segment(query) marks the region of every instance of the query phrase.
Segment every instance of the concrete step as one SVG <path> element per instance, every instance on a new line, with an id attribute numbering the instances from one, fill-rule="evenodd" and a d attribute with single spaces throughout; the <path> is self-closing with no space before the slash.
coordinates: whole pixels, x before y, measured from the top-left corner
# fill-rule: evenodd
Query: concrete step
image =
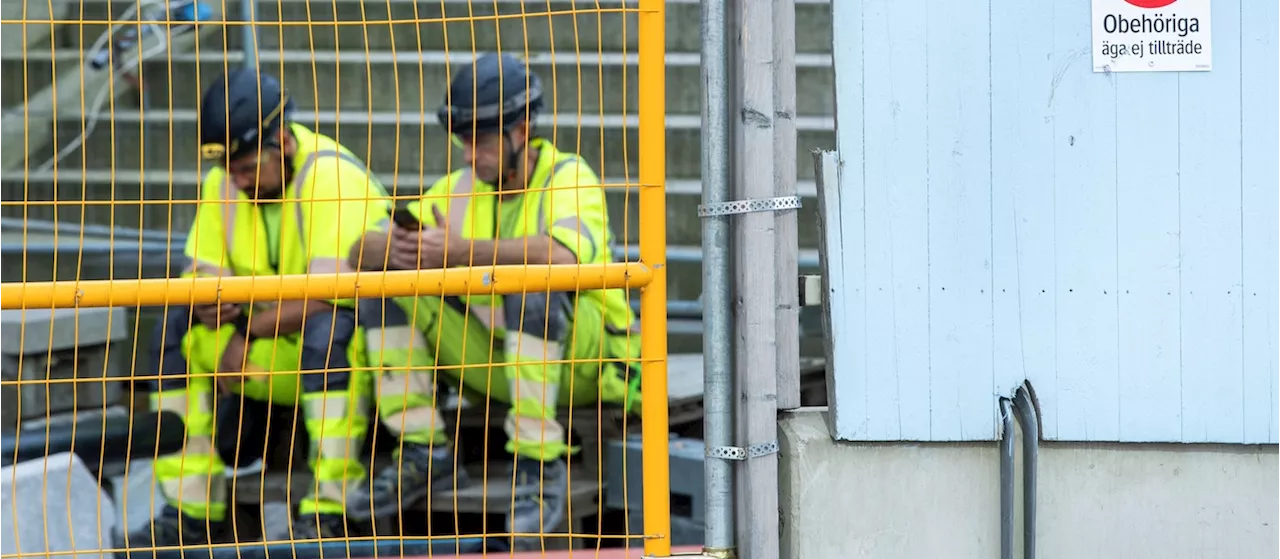
<path id="1" fill-rule="evenodd" d="M 427 181 L 462 165 L 460 152 L 453 148 L 433 114 L 413 111 L 391 112 L 324 112 L 298 111 L 296 121 L 334 137 L 364 159 L 375 172 L 424 176 Z M 141 169 L 193 170 L 199 168 L 198 135 L 199 128 L 195 111 L 154 109 L 144 112 L 118 109 L 113 113 L 103 114 L 90 140 L 67 156 L 61 164 L 67 169 Z M 635 182 L 638 171 L 637 118 L 633 115 L 544 115 L 538 119 L 538 132 L 564 149 L 579 153 L 603 176 L 628 177 Z M 691 178 L 699 176 L 701 156 L 700 117 L 696 115 L 669 115 L 666 119 L 666 169 L 668 178 Z M 797 117 L 795 121 L 798 133 L 797 155 L 799 178 L 812 179 L 811 150 L 815 148 L 834 149 L 833 119 L 828 117 Z M 79 118 L 62 120 L 58 125 L 57 145 L 66 145 L 83 131 Z M 52 145 L 33 151 L 30 165 L 36 168 L 57 151 Z"/>
<path id="2" fill-rule="evenodd" d="M 578 52 L 636 51 L 638 43 L 637 0 L 482 0 L 273 0 L 258 2 L 259 50 L 288 50 L 331 51 L 340 46 L 344 50 L 393 50 L 401 52 L 436 50 L 464 51 L 500 49 L 511 52 L 541 51 Z M 800 0 L 796 2 L 796 50 L 805 53 L 829 53 L 831 49 L 831 14 L 829 1 Z M 670 52 L 699 52 L 699 0 L 666 0 L 666 50 Z M 120 0 L 54 0 L 66 21 L 102 21 L 124 10 L 130 3 Z M 65 25 L 59 31 L 59 46 L 75 48 L 92 43 L 108 26 L 101 24 Z M 221 36 L 201 47 L 216 50 L 225 45 L 239 50 L 242 40 L 239 25 L 228 26 L 224 41 Z M 228 1 L 226 11 L 238 20 L 239 5 Z"/>
<path id="3" fill-rule="evenodd" d="M 475 58 L 470 52 L 367 52 L 361 49 L 340 51 L 262 51 L 258 59 L 259 66 L 280 77 L 301 107 L 360 111 L 377 110 L 404 110 L 430 113 L 442 102 L 451 73 Z M 527 56 L 531 68 L 543 78 L 549 109 L 564 114 L 634 113 L 637 106 L 637 55 L 633 53 L 593 53 L 539 52 Z M 238 50 L 228 53 L 205 50 L 200 53 L 187 53 L 160 57 L 144 65 L 141 74 L 152 107 L 196 109 L 204 87 L 229 69 L 240 67 L 243 56 Z M 834 114 L 834 77 L 829 54 L 802 54 L 796 56 L 797 112 L 801 115 L 828 116 Z M 665 56 L 667 114 L 699 114 L 702 102 L 700 56 L 696 53 L 671 53 Z M 26 76 L 30 83 L 49 83 L 55 67 L 64 73 L 78 65 L 83 55 L 77 51 L 17 53 L 0 54 L 0 72 L 7 76 Z M 6 108 L 22 102 L 29 94 L 21 78 L 0 84 L 0 101 Z"/>
<path id="4" fill-rule="evenodd" d="M 171 231 L 176 235 L 186 234 L 194 216 L 199 176 L 195 171 L 166 172 L 150 170 L 140 173 L 136 170 L 78 172 L 59 169 L 55 179 L 54 172 L 7 173 L 0 177 L 0 188 L 6 201 L 28 201 L 28 205 L 5 205 L 2 215 L 6 219 L 55 220 L 59 223 L 111 226 L 134 231 L 141 229 Z M 672 180 L 667 183 L 666 228 L 668 245 L 700 247 L 701 241 L 701 221 L 695 211 L 701 197 L 701 184 L 696 180 Z M 637 189 L 618 186 L 607 188 L 607 202 L 617 245 L 624 248 L 638 246 L 640 227 Z M 799 248 L 817 248 L 818 234 L 813 182 L 805 181 L 798 185 L 803 200 L 798 222 Z M 421 180 L 418 176 L 382 175 L 380 179 L 405 201 L 421 194 Z M 605 183 L 619 185 L 627 181 L 605 175 Z"/>

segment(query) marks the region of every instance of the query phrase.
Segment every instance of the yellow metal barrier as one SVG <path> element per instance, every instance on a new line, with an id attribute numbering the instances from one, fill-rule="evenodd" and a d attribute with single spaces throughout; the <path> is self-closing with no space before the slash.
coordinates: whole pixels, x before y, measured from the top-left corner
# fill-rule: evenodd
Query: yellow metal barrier
<path id="1" fill-rule="evenodd" d="M 665 6 L 663 0 L 613 0 L 592 3 L 431 0 L 257 0 L 250 44 L 232 46 L 243 29 L 239 0 L 204 1 L 184 7 L 166 0 L 21 1 L 24 9 L 3 12 L 5 34 L 21 36 L 22 49 L 5 52 L 6 98 L 3 214 L 6 244 L 21 238 L 21 258 L 6 252 L 0 308 L 17 313 L 71 308 L 71 318 L 52 314 L 45 337 L 73 322 L 75 340 L 84 337 L 77 312 L 94 307 L 130 307 L 129 348 L 111 338 L 105 352 L 128 356 L 123 376 L 150 388 L 107 401 L 110 363 L 90 372 L 52 348 L 14 355 L 20 374 L 3 378 L 4 391 L 76 391 L 90 383 L 102 385 L 103 401 L 14 417 L 18 447 L 52 431 L 23 428 L 23 422 L 69 420 L 97 409 L 122 408 L 134 419 L 146 409 L 180 415 L 186 424 L 180 451 L 139 456 L 154 459 L 152 490 L 122 498 L 171 508 L 182 536 L 165 545 L 158 527 L 145 543 L 99 533 L 105 551 L 232 550 L 254 541 L 294 545 L 317 542 L 299 529 L 360 556 L 357 543 L 448 542 L 450 555 L 472 536 L 538 548 L 643 546 L 647 557 L 672 555 L 668 441 L 665 197 Z M 514 54 L 541 76 L 544 108 L 535 128 L 504 128 L 501 136 L 447 131 L 434 112 L 439 102 L 462 103 L 445 92 L 458 72 L 488 52 Z M 202 112 L 201 93 L 245 63 L 279 79 L 296 108 L 278 145 L 263 141 L 243 160 L 202 137 L 220 123 Z M 640 385 L 643 492 L 643 512 L 643 534 L 605 529 L 605 438 L 625 438 L 635 427 L 629 404 Z M 347 255 L 355 222 L 365 245 L 409 231 L 390 215 L 397 206 L 451 241 L 438 262 L 426 265 L 420 243 L 413 271 L 394 261 L 395 241 L 381 262 Z M 426 477 L 426 493 L 411 503 L 403 487 L 391 515 L 371 503 L 367 523 L 352 503 L 386 471 Z M 501 523 L 532 502 L 549 518 L 553 465 L 566 462 L 564 523 L 521 531 Z M 113 506 L 85 493 L 45 504 L 41 525 L 71 520 L 70 509 Z M 568 333 L 551 340 L 553 303 L 529 303 L 529 296 L 569 293 Z M 356 302 L 395 298 L 409 322 L 376 321 Z M 529 155 L 524 174 L 484 178 L 483 153 L 501 153 L 500 173 Z M 285 536 L 265 512 L 245 512 L 276 499 L 287 511 Z M 520 492 L 530 459 L 543 482 L 532 501 Z M 639 261 L 616 261 L 606 238 L 625 248 L 639 243 Z M 640 299 L 639 335 L 618 317 L 630 312 L 635 289 Z M 47 556 L 58 546 L 45 535 L 45 550 L 4 553 L 0 559 Z M 436 476 L 442 455 L 472 476 Z M 16 506 L 0 515 L 19 534 L 25 520 Z M 14 501 L 42 498 L 12 477 Z M 444 554 L 431 546 L 391 552 L 393 556 Z M 279 199 L 263 197 L 272 172 L 278 172 Z M 524 177 L 524 188 L 503 192 L 502 177 Z M 251 159 L 248 184 L 227 178 Z M 545 318 L 541 335 L 526 330 L 529 316 Z M 246 473 L 240 462 L 255 455 L 263 469 Z M 522 262 L 514 262 L 509 241 L 522 239 Z M 430 453 L 430 462 L 416 462 L 411 444 Z M 245 213 L 270 221 L 240 228 Z M 180 275 L 175 250 L 194 263 Z M 520 310 L 504 318 L 501 295 Z M 545 216 L 531 196 L 552 200 Z M 581 310 L 599 298 L 600 317 Z M 638 133 L 638 150 L 626 145 L 631 131 Z M 18 340 L 39 338 L 23 325 Z M 189 309 L 218 308 L 211 318 Z M 503 236 L 510 220 L 522 232 Z M 321 330 L 307 324 L 327 314 Z"/>
<path id="2" fill-rule="evenodd" d="M 666 362 L 667 354 L 665 235 L 665 102 L 664 59 L 665 49 L 664 0 L 641 0 L 639 50 L 640 114 L 640 148 L 641 212 L 640 249 L 641 259 L 654 269 L 654 280 L 644 288 L 641 297 L 642 357 L 644 361 L 646 394 L 651 390 L 661 394 L 661 398 L 643 398 L 643 462 L 645 534 L 654 538 L 646 540 L 645 550 L 648 555 L 659 557 L 671 555 L 671 540 L 668 419 Z"/>
<path id="3" fill-rule="evenodd" d="M 312 299 L 338 299 L 367 297 L 446 296 L 481 294 L 507 294 L 537 291 L 557 291 L 582 289 L 641 288 L 651 284 L 655 275 L 648 265 L 638 262 L 618 265 L 572 265 L 472 267 L 414 271 L 361 272 L 327 275 L 308 275 L 201 277 L 175 279 L 105 280 L 17 283 L 0 286 L 0 301 L 3 309 L 27 309 L 126 306 L 190 305 Z"/>

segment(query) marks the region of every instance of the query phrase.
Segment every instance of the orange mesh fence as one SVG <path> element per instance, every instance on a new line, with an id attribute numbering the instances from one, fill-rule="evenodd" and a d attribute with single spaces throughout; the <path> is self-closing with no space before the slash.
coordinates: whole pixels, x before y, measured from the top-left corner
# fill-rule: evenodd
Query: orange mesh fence
<path id="1" fill-rule="evenodd" d="M 670 555 L 666 358 L 664 3 L 660 0 L 257 0 L 27 0 L 5 4 L 3 16 L 3 274 L 5 533 L 15 535 L 1 559 L 105 549 L 124 556 L 209 549 L 229 557 L 258 553 L 416 556 L 502 550 L 641 548 L 652 557 Z"/>

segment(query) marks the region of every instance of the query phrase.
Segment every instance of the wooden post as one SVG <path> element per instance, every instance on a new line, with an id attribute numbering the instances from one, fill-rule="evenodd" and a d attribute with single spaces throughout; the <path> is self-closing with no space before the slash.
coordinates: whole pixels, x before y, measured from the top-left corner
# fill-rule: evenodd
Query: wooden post
<path id="1" fill-rule="evenodd" d="M 750 211 L 736 216 L 731 230 L 734 259 L 735 353 L 737 446 L 748 451 L 737 476 L 737 500 L 736 546 L 742 559 L 776 559 L 779 555 L 777 452 L 751 458 L 749 449 L 777 443 L 777 300 L 776 295 L 778 267 L 775 256 L 775 224 L 777 219 L 775 211 Z M 731 40 L 735 47 L 735 78 L 738 101 L 737 112 L 731 117 L 735 138 L 735 165 L 734 198 L 741 202 L 775 197 L 775 139 L 773 11 L 772 3 L 759 0 L 736 0 L 732 18 Z"/>
<path id="2" fill-rule="evenodd" d="M 801 407 L 799 331 L 798 240 L 797 210 L 775 211 L 775 248 L 777 315 L 776 329 L 777 351 L 777 408 L 783 410 Z M 797 192 L 796 130 L 795 117 L 797 110 L 795 55 L 795 0 L 774 0 L 772 13 L 773 33 L 774 156 L 774 171 L 775 197 L 795 196 Z"/>

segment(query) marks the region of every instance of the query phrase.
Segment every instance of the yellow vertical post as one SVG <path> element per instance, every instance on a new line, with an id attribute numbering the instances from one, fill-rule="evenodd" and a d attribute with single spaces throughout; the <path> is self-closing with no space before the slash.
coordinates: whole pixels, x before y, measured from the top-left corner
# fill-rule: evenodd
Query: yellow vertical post
<path id="1" fill-rule="evenodd" d="M 665 557 L 671 555 L 667 361 L 665 198 L 665 19 L 664 0 L 640 0 L 638 22 L 639 35 L 638 55 L 639 123 L 639 230 L 640 258 L 653 272 L 652 280 L 641 292 L 641 335 L 643 370 L 642 423 L 642 460 L 645 554 L 651 557 Z"/>

